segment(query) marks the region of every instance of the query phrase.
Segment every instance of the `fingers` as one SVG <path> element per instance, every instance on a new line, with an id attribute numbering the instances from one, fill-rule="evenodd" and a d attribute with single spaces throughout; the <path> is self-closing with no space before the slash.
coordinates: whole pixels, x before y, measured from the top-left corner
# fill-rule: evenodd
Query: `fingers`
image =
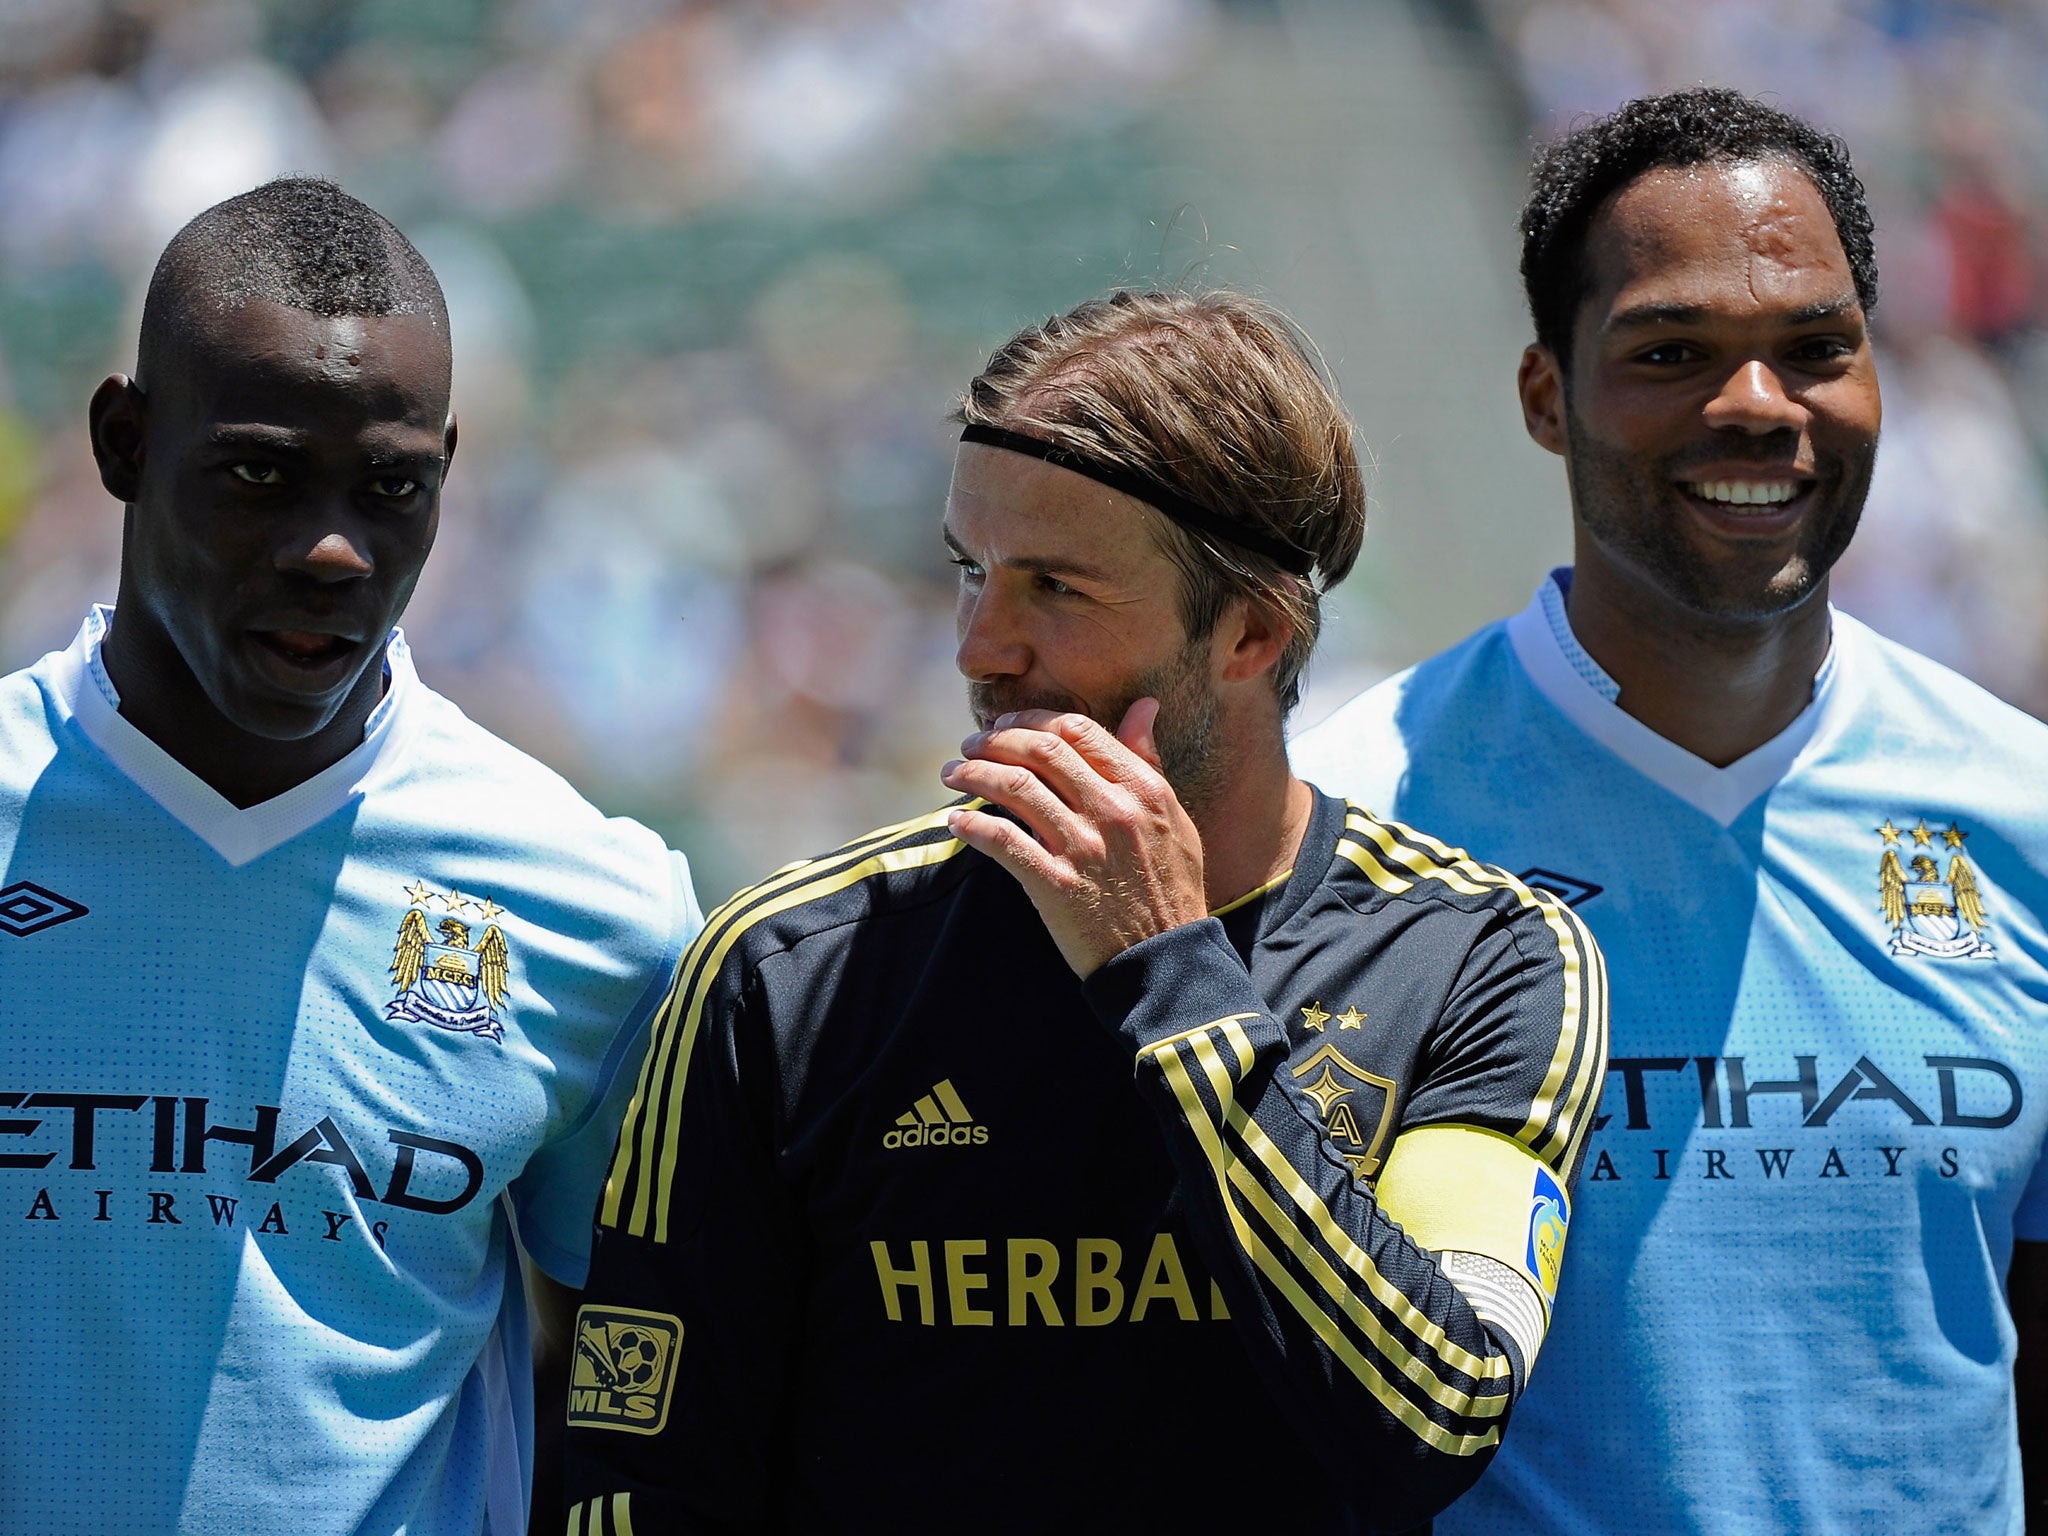
<path id="1" fill-rule="evenodd" d="M 1040 842 L 1058 853 L 1072 845 L 1076 813 L 1031 767 L 1021 764 L 988 759 L 970 758 L 947 762 L 940 771 L 941 780 L 952 791 L 975 796 L 1012 811 L 1024 821 Z"/>
<path id="2" fill-rule="evenodd" d="M 1156 772 L 1162 769 L 1162 759 L 1156 741 L 1155 724 L 1162 705 L 1159 699 L 1147 696 L 1134 701 L 1126 713 L 1115 734 L 1115 739 L 1128 748 Z"/>
<path id="3" fill-rule="evenodd" d="M 961 807 L 948 816 L 948 827 L 960 841 L 995 860 L 1006 868 L 1033 894 L 1050 888 L 1055 882 L 1058 868 L 1052 855 L 1014 823 L 978 810 Z"/>

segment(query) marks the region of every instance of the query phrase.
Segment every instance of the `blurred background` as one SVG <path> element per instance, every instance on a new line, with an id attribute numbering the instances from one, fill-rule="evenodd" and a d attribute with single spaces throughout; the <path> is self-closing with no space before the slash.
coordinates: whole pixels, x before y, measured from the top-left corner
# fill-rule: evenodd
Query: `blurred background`
<path id="1" fill-rule="evenodd" d="M 936 532 L 950 465 L 950 399 L 1010 332 L 1117 283 L 1233 283 L 1288 309 L 1323 347 L 1375 458 L 1373 524 L 1357 575 L 1338 591 L 1299 722 L 1521 604 L 1569 543 L 1560 469 L 1522 437 L 1512 378 L 1528 329 L 1516 282 L 1514 225 L 1531 143 L 1635 93 L 1703 80 L 1761 91 L 1849 139 L 1878 218 L 1886 432 L 1869 513 L 1836 588 L 1843 606 L 2039 714 L 2048 704 L 2048 2 L 2029 0 L 775 0 L 0 0 L 0 668 L 67 643 L 87 602 L 114 596 L 120 515 L 91 472 L 83 407 L 99 376 L 131 368 L 142 287 L 161 244 L 200 207 L 286 171 L 328 174 L 399 222 L 437 268 L 452 305 L 462 439 L 436 553 L 406 622 L 425 679 L 613 809 L 645 819 L 691 855 L 706 906 L 771 866 L 942 801 L 936 770 L 969 724 L 952 659 L 952 580 Z"/>

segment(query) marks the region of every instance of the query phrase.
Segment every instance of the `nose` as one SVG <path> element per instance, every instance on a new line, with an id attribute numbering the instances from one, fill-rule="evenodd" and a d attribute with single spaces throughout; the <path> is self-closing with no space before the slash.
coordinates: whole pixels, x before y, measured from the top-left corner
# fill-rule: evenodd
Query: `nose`
<path id="1" fill-rule="evenodd" d="M 1763 436 L 1778 431 L 1798 431 L 1805 425 L 1806 409 L 1787 393 L 1777 372 L 1763 359 L 1751 358 L 1742 363 L 1724 382 L 1705 408 L 1706 424 L 1714 429 Z"/>
<path id="2" fill-rule="evenodd" d="M 986 581 L 979 589 L 961 588 L 956 611 L 957 636 L 956 669 L 971 682 L 984 682 L 1023 676 L 1031 666 L 1031 651 L 1013 604 L 1005 600 L 996 581 Z"/>
<path id="3" fill-rule="evenodd" d="M 309 578 L 320 585 L 334 585 L 367 577 L 373 573 L 375 568 L 364 539 L 348 530 L 336 519 L 323 531 L 317 528 L 299 533 L 280 547 L 275 560 L 280 571 Z"/>

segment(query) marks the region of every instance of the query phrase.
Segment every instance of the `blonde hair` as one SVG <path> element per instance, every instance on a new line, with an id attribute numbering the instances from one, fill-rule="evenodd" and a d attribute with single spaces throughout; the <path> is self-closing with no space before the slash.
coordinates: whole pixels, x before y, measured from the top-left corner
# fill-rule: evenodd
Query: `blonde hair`
<path id="1" fill-rule="evenodd" d="M 1156 521 L 1162 547 L 1181 574 L 1183 620 L 1191 640 L 1206 637 L 1236 598 L 1262 606 L 1292 629 L 1272 676 L 1284 713 L 1298 702 L 1302 675 L 1321 625 L 1321 596 L 1350 572 L 1366 527 L 1366 496 L 1350 421 L 1311 343 L 1280 312 L 1248 296 L 1223 290 L 1196 293 L 1119 290 L 1020 332 L 998 348 L 961 398 L 952 420 L 1027 433 L 1117 469 L 1147 477 L 1226 518 L 1300 547 L 1315 556 L 1314 574 L 1298 578 L 1264 556 L 1162 517 Z"/>

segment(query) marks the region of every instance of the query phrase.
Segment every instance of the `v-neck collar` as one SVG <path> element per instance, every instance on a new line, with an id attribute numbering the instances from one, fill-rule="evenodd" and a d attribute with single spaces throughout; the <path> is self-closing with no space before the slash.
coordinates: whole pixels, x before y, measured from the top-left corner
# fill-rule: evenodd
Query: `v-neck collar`
<path id="1" fill-rule="evenodd" d="M 118 770 L 170 816 L 233 867 L 245 865 L 320 824 L 356 797 L 375 768 L 398 746 L 418 682 L 402 632 L 393 630 L 384 655 L 389 686 L 366 722 L 364 740 L 345 757 L 280 795 L 246 808 L 238 808 L 169 755 L 121 714 L 119 696 L 100 655 L 113 611 L 108 605 L 95 605 L 69 648 L 46 659 L 49 693 L 63 715 Z"/>
<path id="2" fill-rule="evenodd" d="M 1831 706 L 1842 690 L 1844 625 L 1830 608 L 1831 645 L 1815 678 L 1811 702 L 1777 735 L 1727 767 L 1717 767 L 1652 730 L 1623 709 L 1587 676 L 1587 667 L 1605 677 L 1566 628 L 1563 637 L 1556 632 L 1541 587 L 1528 606 L 1506 622 L 1506 635 L 1530 683 L 1556 708 L 1608 752 L 1726 829 L 1783 777 L 1835 713 Z M 1571 574 L 1567 568 L 1545 577 L 1545 584 L 1564 590 Z M 1565 648 L 1566 638 L 1585 663 L 1579 664 Z"/>
<path id="3" fill-rule="evenodd" d="M 1309 821 L 1290 873 L 1270 886 L 1228 904 L 1216 914 L 1235 946 L 1245 955 L 1289 919 L 1321 883 L 1330 866 L 1345 821 L 1346 803 L 1311 786 L 1314 798 Z"/>

